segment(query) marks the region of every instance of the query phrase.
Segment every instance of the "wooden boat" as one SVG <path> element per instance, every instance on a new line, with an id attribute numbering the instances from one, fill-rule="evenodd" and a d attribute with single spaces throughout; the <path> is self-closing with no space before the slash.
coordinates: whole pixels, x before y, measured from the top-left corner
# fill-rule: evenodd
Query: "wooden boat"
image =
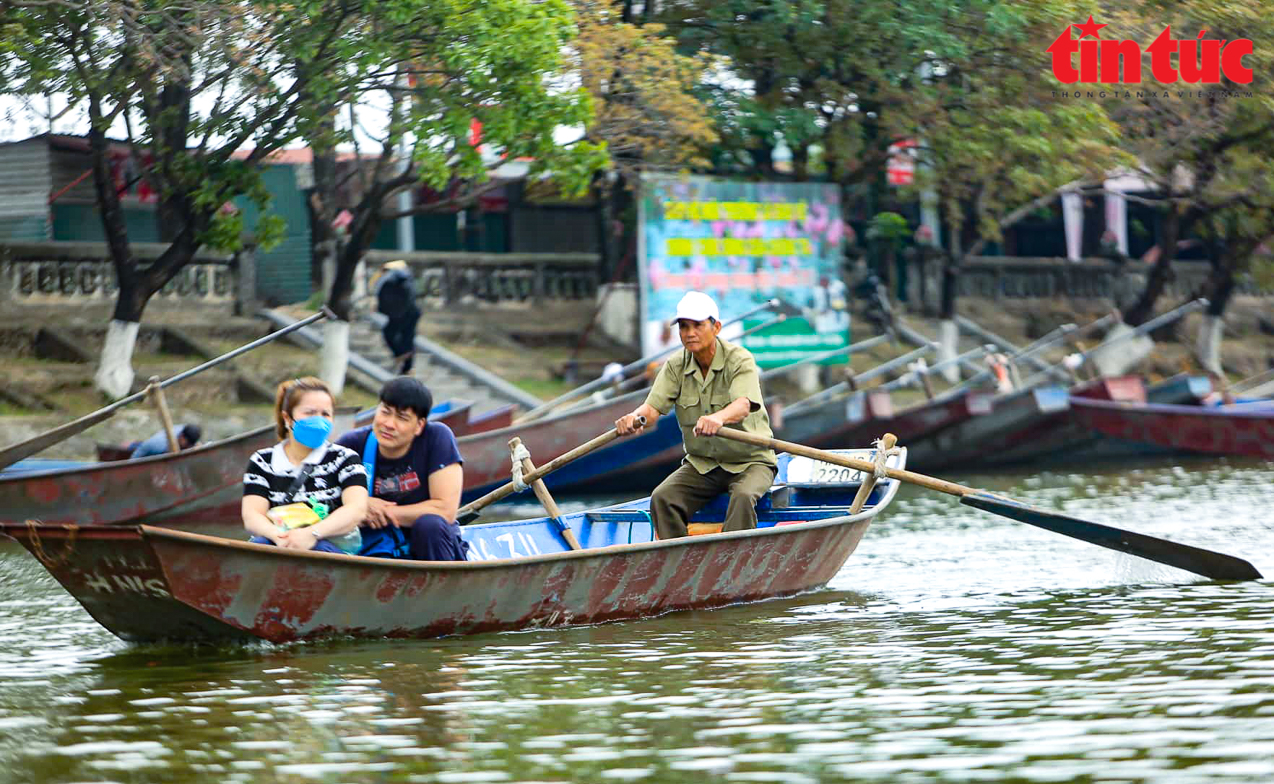
<path id="1" fill-rule="evenodd" d="M 1129 444 L 1147 445 L 1179 453 L 1243 456 L 1274 459 L 1274 409 L 1260 406 L 1233 406 L 1209 407 L 1144 403 L 1134 404 L 1095 400 L 1077 400 L 1072 403 L 1071 415 L 1074 421 L 1091 432 Z"/>
<path id="2" fill-rule="evenodd" d="M 840 448 L 852 444 L 870 443 L 886 432 L 894 433 L 900 442 L 908 444 L 913 466 L 918 444 L 921 452 L 926 452 L 925 441 L 939 431 L 971 418 L 991 412 L 990 396 L 979 391 L 948 399 L 925 401 L 895 412 L 888 392 L 868 391 L 821 402 L 807 407 L 795 406 L 785 411 L 775 437 L 820 448 Z"/>
<path id="3" fill-rule="evenodd" d="M 125 640 L 143 642 L 166 640 L 204 642 L 265 640 L 280 642 L 328 637 L 421 637 L 583 624 L 647 617 L 678 610 L 704 609 L 795 594 L 824 586 L 852 554 L 872 519 L 888 506 L 899 488 L 895 479 L 875 485 L 862 512 L 848 514 L 860 480 L 856 472 L 812 460 L 783 455 L 774 487 L 757 504 L 760 528 L 653 542 L 648 499 L 563 516 L 584 547 L 571 552 L 556 525 L 548 518 L 465 526 L 463 531 L 472 548 L 469 562 L 412 562 L 297 551 L 148 526 L 89 526 L 5 523 L 0 529 L 19 540 L 100 624 Z M 727 505 L 721 497 L 693 519 L 699 523 L 720 523 Z M 905 467 L 906 451 L 888 458 L 890 467 Z M 871 450 L 845 450 L 848 455 L 870 460 Z"/>
<path id="4" fill-rule="evenodd" d="M 626 394 L 528 422 L 459 437 L 458 442 L 464 461 L 464 500 L 472 500 L 508 482 L 511 468 L 508 441 L 515 436 L 520 438 L 537 465 L 542 465 L 577 446 L 585 435 L 608 431 L 620 417 L 632 412 L 646 397 L 648 390 L 637 390 Z M 683 455 L 681 434 L 674 413 L 660 418 L 642 434 L 618 440 L 562 467 L 545 478 L 546 485 L 552 491 L 619 491 L 647 488 L 664 477 Z"/>
<path id="5" fill-rule="evenodd" d="M 1058 438 L 1059 428 L 1065 424 L 1065 416 L 1073 396 L 1107 399 L 1144 399 L 1144 389 L 1136 377 L 1114 377 L 1085 382 L 1070 389 L 1048 386 L 1012 392 L 994 397 L 990 403 L 990 412 L 967 420 L 936 433 L 933 438 L 912 446 L 912 463 L 920 470 L 934 471 L 956 467 L 999 467 L 1015 465 L 1031 460 L 1042 451 L 1056 446 L 1054 439 L 1065 444 L 1065 437 Z"/>
<path id="6" fill-rule="evenodd" d="M 151 457 L 104 462 L 48 461 L 37 458 L 19 461 L 33 470 L 0 472 L 0 521 L 39 520 L 46 523 L 117 524 L 141 520 L 188 525 L 222 521 L 228 516 L 237 517 L 242 495 L 243 471 L 252 453 L 277 441 L 273 423 L 232 437 L 181 451 Z M 469 406 L 444 402 L 430 420 L 446 422 L 469 416 Z M 356 415 L 354 422 L 369 422 L 371 410 Z"/>
<path id="7" fill-rule="evenodd" d="M 1146 402 L 1196 405 L 1211 392 L 1212 386 L 1209 378 L 1182 374 L 1147 387 L 1140 378 L 1133 376 L 1107 378 L 1074 389 L 1066 408 L 1040 421 L 1017 447 L 1005 451 L 996 458 L 1000 464 L 1050 463 L 1059 464 L 1167 454 L 1166 450 L 1105 438 L 1076 420 L 1073 414 L 1076 401 L 1103 400 L 1137 404 Z"/>

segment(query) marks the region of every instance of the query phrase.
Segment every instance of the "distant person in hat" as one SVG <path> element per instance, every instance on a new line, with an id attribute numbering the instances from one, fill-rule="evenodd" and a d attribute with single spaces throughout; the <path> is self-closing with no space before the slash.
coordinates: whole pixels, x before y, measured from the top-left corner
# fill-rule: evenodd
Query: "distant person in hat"
<path id="1" fill-rule="evenodd" d="M 130 459 L 146 457 L 169 453 L 169 445 L 166 432 L 162 429 L 146 439 L 133 444 Z M 201 429 L 197 424 L 187 423 L 174 428 L 179 448 L 183 450 L 193 447 L 200 439 L 202 435 Z"/>
<path id="2" fill-rule="evenodd" d="M 772 486 L 777 462 L 773 450 L 714 437 L 721 428 L 729 426 L 770 439 L 773 435 L 761 394 L 759 369 L 749 351 L 718 337 L 722 327 L 716 302 L 703 292 L 691 291 L 680 300 L 673 321 L 684 350 L 670 357 L 659 372 L 644 403 L 614 423 L 620 436 L 641 432 L 636 417 L 643 416 L 649 425 L 675 407 L 686 455 L 680 467 L 654 490 L 651 500 L 651 517 L 660 540 L 686 536 L 689 518 L 722 492 L 730 495 L 723 531 L 739 531 L 757 527 L 756 501 Z"/>
<path id="3" fill-rule="evenodd" d="M 410 375 L 413 365 L 415 349 L 414 342 L 417 326 L 421 313 L 415 302 L 416 294 L 413 276 L 405 260 L 393 260 L 383 265 L 375 283 L 375 292 L 378 312 L 386 316 L 387 321 L 382 330 L 383 337 L 393 358 L 397 372 L 402 375 Z"/>

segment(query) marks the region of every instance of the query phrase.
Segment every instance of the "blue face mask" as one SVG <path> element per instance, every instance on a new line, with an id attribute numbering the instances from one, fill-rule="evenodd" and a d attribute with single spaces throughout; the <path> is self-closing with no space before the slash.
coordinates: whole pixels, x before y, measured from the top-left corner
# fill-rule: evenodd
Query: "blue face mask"
<path id="1" fill-rule="evenodd" d="M 321 446 L 326 440 L 332 429 L 332 422 L 323 417 L 315 416 L 294 421 L 292 432 L 294 439 L 299 443 L 311 449 Z"/>

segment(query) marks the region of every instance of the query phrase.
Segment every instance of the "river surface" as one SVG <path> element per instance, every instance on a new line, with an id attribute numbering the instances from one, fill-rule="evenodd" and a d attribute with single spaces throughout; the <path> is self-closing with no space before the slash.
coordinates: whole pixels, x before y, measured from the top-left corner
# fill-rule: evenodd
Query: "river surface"
<path id="1" fill-rule="evenodd" d="M 412 642 L 349 642 L 208 649 L 127 645 L 101 628 L 15 543 L 0 544 L 0 781 L 7 782 L 775 782 L 1274 782 L 1274 589 L 1269 581 L 1223 585 L 988 515 L 918 489 L 905 489 L 827 589 L 792 599 L 601 626 Z M 1202 462 L 1148 464 L 1136 470 L 949 477 L 1092 519 L 1239 555 L 1274 577 L 1274 463 Z M 598 499 L 562 499 L 563 508 L 580 508 Z"/>

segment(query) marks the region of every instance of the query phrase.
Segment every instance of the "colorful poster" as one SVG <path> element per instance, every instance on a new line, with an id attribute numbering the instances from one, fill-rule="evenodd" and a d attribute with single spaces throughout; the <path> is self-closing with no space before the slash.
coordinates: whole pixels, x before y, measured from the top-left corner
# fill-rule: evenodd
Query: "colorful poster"
<path id="1" fill-rule="evenodd" d="M 814 354 L 849 344 L 849 330 L 846 289 L 840 273 L 844 229 L 836 186 L 817 183 L 756 183 L 690 176 L 647 175 L 642 178 L 639 206 L 639 275 L 641 287 L 640 315 L 643 354 L 650 355 L 666 347 L 680 345 L 676 329 L 670 323 L 678 301 L 687 291 L 699 289 L 717 301 L 722 321 L 728 322 L 776 296 L 801 311 L 803 316 L 741 339 L 764 368 L 789 364 Z M 725 328 L 723 336 L 732 338 L 746 329 L 742 322 Z M 765 318 L 748 318 L 746 328 L 762 323 Z M 844 355 L 830 362 L 845 363 Z"/>

